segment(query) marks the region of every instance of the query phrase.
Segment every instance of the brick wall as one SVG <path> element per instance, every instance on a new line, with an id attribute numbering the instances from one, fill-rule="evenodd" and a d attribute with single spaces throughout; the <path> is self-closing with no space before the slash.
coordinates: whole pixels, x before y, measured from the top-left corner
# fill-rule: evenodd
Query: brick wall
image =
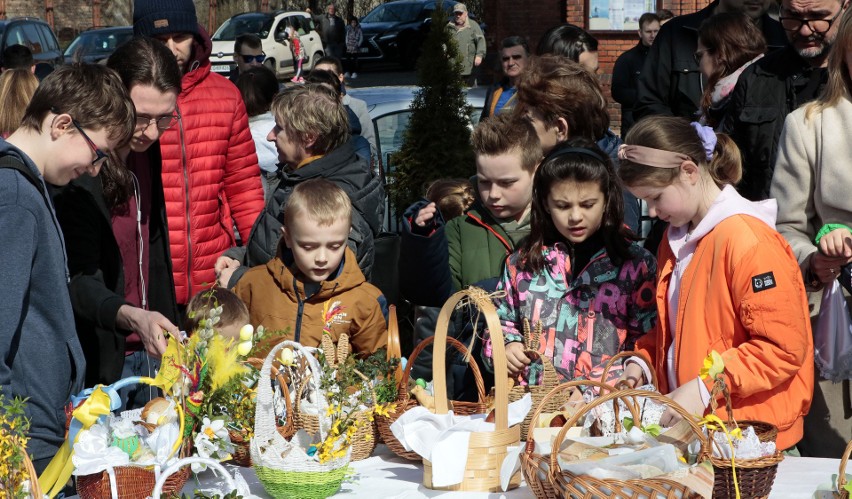
<path id="1" fill-rule="evenodd" d="M 542 34 L 551 27 L 563 21 L 585 27 L 585 0 L 484 0 L 484 19 L 488 26 L 487 36 L 490 58 L 496 65 L 498 44 L 501 39 L 507 36 L 518 34 L 527 35 L 533 50 Z M 622 33 L 592 33 L 599 41 L 600 80 L 610 104 L 611 127 L 617 134 L 620 130 L 620 105 L 611 100 L 611 83 L 613 66 L 618 56 L 638 42 L 638 34 L 633 30 Z M 699 10 L 709 4 L 711 0 L 662 0 L 661 8 L 669 9 L 676 15 L 691 13 Z"/>

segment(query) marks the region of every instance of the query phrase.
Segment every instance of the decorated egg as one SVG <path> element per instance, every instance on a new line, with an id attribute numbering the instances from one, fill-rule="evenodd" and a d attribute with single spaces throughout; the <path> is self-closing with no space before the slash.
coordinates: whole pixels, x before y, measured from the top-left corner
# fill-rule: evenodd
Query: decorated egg
<path id="1" fill-rule="evenodd" d="M 279 357 L 279 361 L 280 359 L 282 365 L 287 366 L 293 365 L 295 359 L 294 356 L 293 350 L 289 348 L 283 348 L 280 352 Z"/>
<path id="2" fill-rule="evenodd" d="M 254 327 L 250 324 L 246 324 L 240 329 L 239 334 L 239 338 L 241 342 L 249 341 L 253 339 Z"/>

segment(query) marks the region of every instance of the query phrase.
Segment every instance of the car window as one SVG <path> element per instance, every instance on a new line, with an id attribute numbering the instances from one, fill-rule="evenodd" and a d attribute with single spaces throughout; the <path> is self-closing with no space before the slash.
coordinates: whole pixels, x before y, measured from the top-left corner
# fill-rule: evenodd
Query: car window
<path id="1" fill-rule="evenodd" d="M 10 26 L 6 42 L 6 46 L 9 46 L 17 44 L 24 45 L 32 50 L 32 44 L 27 40 L 22 27 L 21 24 Z"/>
<path id="2" fill-rule="evenodd" d="M 382 159 L 382 163 L 388 165 L 388 156 L 401 148 L 404 138 L 405 130 L 407 129 L 411 113 L 407 110 L 401 112 L 393 113 L 382 116 L 374 120 L 376 128 L 377 148 Z"/>
<path id="3" fill-rule="evenodd" d="M 58 43 L 55 37 L 47 25 L 37 24 L 37 27 L 41 36 L 41 39 L 44 45 L 46 51 L 59 51 Z"/>
<path id="4" fill-rule="evenodd" d="M 30 43 L 30 47 L 34 55 L 35 54 L 39 54 L 45 51 L 45 48 L 42 42 L 39 34 L 35 24 L 27 23 L 22 25 L 24 35 Z"/>
<path id="5" fill-rule="evenodd" d="M 266 39 L 271 31 L 274 20 L 274 17 L 261 14 L 259 15 L 245 15 L 231 18 L 227 20 L 217 29 L 212 38 L 213 41 L 234 41 L 238 35 L 245 33 L 253 33 L 257 35 L 262 39 Z"/>
<path id="6" fill-rule="evenodd" d="M 412 22 L 417 20 L 423 6 L 418 3 L 413 4 L 401 3 L 391 3 L 382 5 L 378 7 L 366 15 L 360 22 L 364 23 L 391 22 Z"/>

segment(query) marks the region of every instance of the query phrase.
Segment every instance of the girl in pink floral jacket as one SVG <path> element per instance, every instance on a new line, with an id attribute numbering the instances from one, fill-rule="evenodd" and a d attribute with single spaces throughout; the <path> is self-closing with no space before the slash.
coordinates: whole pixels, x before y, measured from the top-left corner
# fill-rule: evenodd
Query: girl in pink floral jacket
<path id="1" fill-rule="evenodd" d="M 609 158 L 592 144 L 581 147 L 564 146 L 551 152 L 538 169 L 534 178 L 531 234 L 524 244 L 508 258 L 498 290 L 505 292 L 496 302 L 506 344 L 506 352 L 510 373 L 528 384 L 538 384 L 543 370 L 541 362 L 526 352 L 523 342 L 523 323 L 542 324 L 539 353 L 551 360 L 561 380 L 599 379 L 607 360 L 620 351 L 632 349 L 636 339 L 653 328 L 656 321 L 655 285 L 656 264 L 654 257 L 635 242 L 635 237 L 623 224 L 622 188 Z M 489 337 L 486 332 L 485 362 L 490 365 L 492 352 Z M 613 370 L 611 377 L 617 377 L 621 370 Z"/>

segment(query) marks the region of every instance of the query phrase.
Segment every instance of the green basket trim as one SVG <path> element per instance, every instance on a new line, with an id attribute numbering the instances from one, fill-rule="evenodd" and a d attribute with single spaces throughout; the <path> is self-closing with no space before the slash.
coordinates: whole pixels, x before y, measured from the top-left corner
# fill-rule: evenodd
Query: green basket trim
<path id="1" fill-rule="evenodd" d="M 331 471 L 319 472 L 293 471 L 284 471 L 258 466 L 254 466 L 257 477 L 269 494 L 276 498 L 283 497 L 297 499 L 324 499 L 337 493 L 343 481 L 349 473 L 349 467 L 345 466 Z"/>

